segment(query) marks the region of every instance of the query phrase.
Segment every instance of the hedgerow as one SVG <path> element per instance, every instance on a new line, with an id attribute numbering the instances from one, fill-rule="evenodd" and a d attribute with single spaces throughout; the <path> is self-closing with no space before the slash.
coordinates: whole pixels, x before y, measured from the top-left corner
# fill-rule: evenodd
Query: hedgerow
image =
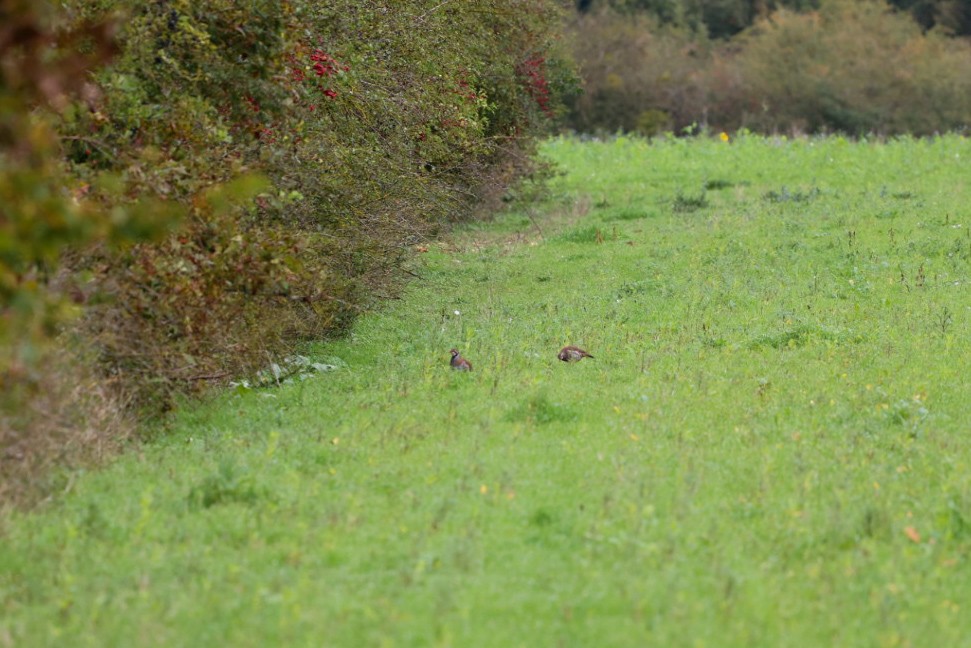
<path id="1" fill-rule="evenodd" d="M 488 207 L 526 167 L 533 136 L 547 128 L 573 78 L 554 37 L 560 12 L 554 0 L 488 0 L 472 3 L 337 0 L 333 2 L 245 0 L 63 0 L 56 11 L 49 4 L 0 0 L 3 18 L 28 24 L 40 38 L 27 48 L 0 37 L 4 87 L 0 112 L 7 137 L 0 152 L 0 215 L 11 245 L 1 259 L 4 358 L 0 379 L 19 390 L 17 398 L 2 399 L 4 437 L 24 443 L 26 429 L 40 430 L 38 416 L 21 416 L 26 401 L 49 389 L 45 360 L 77 347 L 106 383 L 144 415 L 169 409 L 176 396 L 258 370 L 306 339 L 338 332 L 375 299 L 394 290 L 415 245 Z M 43 62 L 60 84 L 50 98 L 43 96 L 44 83 L 19 82 L 10 72 L 23 60 Z M 42 136 L 20 127 L 27 122 L 41 128 Z M 28 197 L 41 189 L 51 204 Z M 69 76 L 56 63 L 74 62 Z M 31 157 L 17 153 L 30 143 Z"/>

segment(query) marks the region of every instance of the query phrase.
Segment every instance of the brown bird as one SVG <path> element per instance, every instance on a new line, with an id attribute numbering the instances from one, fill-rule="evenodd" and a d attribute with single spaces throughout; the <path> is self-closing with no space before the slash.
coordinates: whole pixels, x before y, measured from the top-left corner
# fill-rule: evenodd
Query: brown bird
<path id="1" fill-rule="evenodd" d="M 575 346 L 565 346 L 558 353 L 558 359 L 565 362 L 577 362 L 584 358 L 595 358 L 586 351 Z"/>
<path id="2" fill-rule="evenodd" d="M 453 369 L 459 371 L 472 371 L 472 364 L 467 360 L 461 356 L 458 350 L 454 348 L 450 350 L 451 357 L 450 364 Z"/>

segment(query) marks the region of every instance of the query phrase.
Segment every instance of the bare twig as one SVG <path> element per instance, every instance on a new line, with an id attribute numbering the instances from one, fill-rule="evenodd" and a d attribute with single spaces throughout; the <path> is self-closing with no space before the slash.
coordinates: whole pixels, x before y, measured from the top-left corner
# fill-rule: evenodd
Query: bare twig
<path id="1" fill-rule="evenodd" d="M 420 23 L 424 21 L 429 15 L 437 11 L 444 6 L 451 3 L 454 0 L 444 0 L 444 1 L 427 11 L 418 17 L 415 21 L 416 23 Z"/>
<path id="2" fill-rule="evenodd" d="M 538 223 L 534 217 L 532 209 L 527 209 L 526 214 L 527 216 L 539 233 L 541 239 L 545 241 L 545 236 L 543 232 Z"/>

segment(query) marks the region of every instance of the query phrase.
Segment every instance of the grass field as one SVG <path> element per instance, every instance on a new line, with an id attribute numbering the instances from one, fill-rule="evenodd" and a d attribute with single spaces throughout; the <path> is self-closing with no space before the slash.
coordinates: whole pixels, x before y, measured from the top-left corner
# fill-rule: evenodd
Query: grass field
<path id="1" fill-rule="evenodd" d="M 732 140 L 549 142 L 543 150 L 565 173 L 552 181 L 549 200 L 460 233 L 422 255 L 406 297 L 361 320 L 347 339 L 314 347 L 313 357 L 337 368 L 295 384 L 228 395 L 179 415 L 165 434 L 96 472 L 65 476 L 63 494 L 33 514 L 9 514 L 0 536 L 0 646 L 971 646 L 971 189 L 971 144 L 962 137 L 858 143 L 835 138 L 790 141 L 750 136 Z M 582 345 L 597 358 L 567 365 L 554 357 L 564 343 Z M 447 351 L 455 345 L 475 364 L 473 373 L 450 372 Z"/>

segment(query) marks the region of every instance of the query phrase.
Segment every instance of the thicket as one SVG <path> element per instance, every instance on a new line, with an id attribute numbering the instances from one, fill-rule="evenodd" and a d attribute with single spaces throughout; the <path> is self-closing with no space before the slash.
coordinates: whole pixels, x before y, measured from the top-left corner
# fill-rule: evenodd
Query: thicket
<path id="1" fill-rule="evenodd" d="M 583 132 L 625 130 L 649 134 L 702 127 L 728 131 L 744 128 L 764 132 L 787 131 L 895 134 L 906 133 L 921 135 L 964 129 L 971 123 L 971 41 L 938 29 L 926 31 L 907 13 L 897 10 L 881 0 L 823 0 L 819 9 L 806 12 L 781 9 L 756 20 L 753 25 L 727 41 L 709 38 L 706 33 L 659 20 L 652 12 L 628 13 L 606 10 L 578 16 L 570 28 L 570 41 L 586 85 L 586 92 L 571 104 L 570 124 Z"/>
<path id="2" fill-rule="evenodd" d="M 574 77 L 556 48 L 559 9 L 553 0 L 487 0 L 471 3 L 338 0 L 334 2 L 247 0 L 64 0 L 56 6 L 31 0 L 0 0 L 0 351 L 0 489 L 11 486 L 53 455 L 119 437 L 124 411 L 163 412 L 177 395 L 253 372 L 290 352 L 298 341 L 341 330 L 369 301 L 393 290 L 415 245 L 488 204 L 527 168 L 532 136 L 548 127 Z"/>

